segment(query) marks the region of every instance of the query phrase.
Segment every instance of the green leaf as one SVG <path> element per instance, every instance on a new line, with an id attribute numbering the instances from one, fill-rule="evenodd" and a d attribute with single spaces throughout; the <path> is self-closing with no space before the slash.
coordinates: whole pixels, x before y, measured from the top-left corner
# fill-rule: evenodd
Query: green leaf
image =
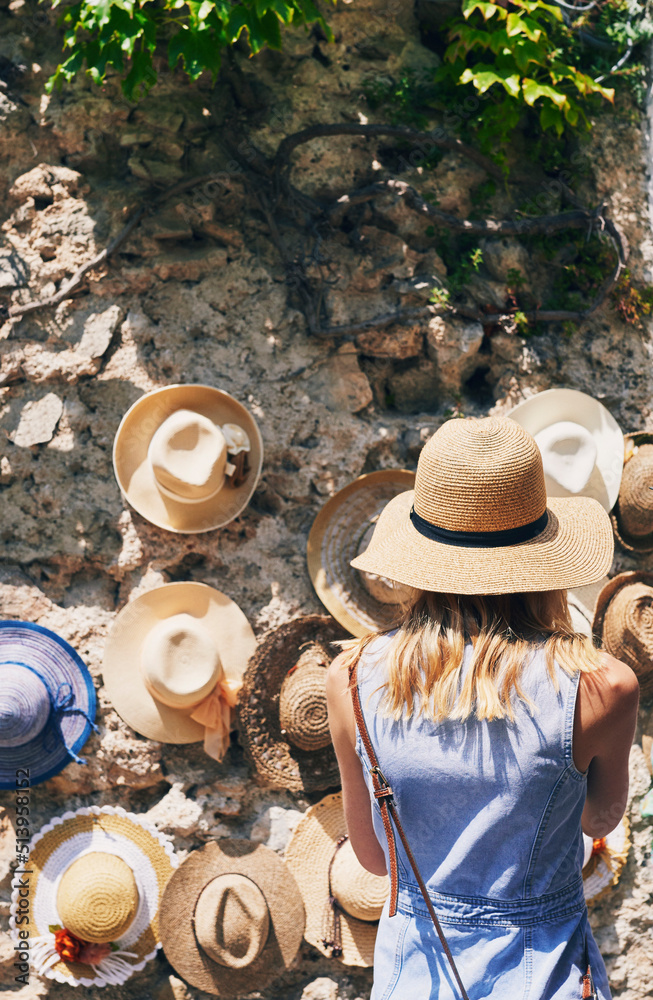
<path id="1" fill-rule="evenodd" d="M 490 67 L 484 65 L 475 68 L 474 70 L 467 68 L 460 78 L 461 83 L 472 82 L 474 86 L 480 94 L 485 93 L 489 88 L 495 84 L 501 84 L 509 95 L 516 98 L 520 93 L 519 81 L 519 76 L 515 74 L 504 76 L 497 73 Z"/>
<path id="2" fill-rule="evenodd" d="M 55 933 L 62 930 L 61 926 L 57 924 L 52 924 L 47 926 L 50 933 Z"/>
<path id="3" fill-rule="evenodd" d="M 560 110 L 548 102 L 542 108 L 540 112 L 539 119 L 543 131 L 554 129 L 559 136 L 563 135 L 564 129 L 564 118 Z"/>
<path id="4" fill-rule="evenodd" d="M 529 106 L 533 106 L 536 101 L 541 98 L 546 98 L 552 102 L 557 108 L 563 108 L 568 100 L 567 96 L 563 93 L 546 84 L 541 84 L 534 80 L 529 78 L 523 78 L 522 85 L 524 100 Z"/>

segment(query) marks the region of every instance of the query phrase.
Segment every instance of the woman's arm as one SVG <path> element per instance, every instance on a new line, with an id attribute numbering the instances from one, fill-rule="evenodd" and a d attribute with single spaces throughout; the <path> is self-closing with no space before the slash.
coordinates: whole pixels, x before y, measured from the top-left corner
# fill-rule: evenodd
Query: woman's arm
<path id="1" fill-rule="evenodd" d="M 348 670 L 343 665 L 344 655 L 340 654 L 333 661 L 328 669 L 326 687 L 330 730 L 340 769 L 345 817 L 350 841 L 357 858 L 366 869 L 376 875 L 386 875 L 385 856 L 375 834 L 372 819 L 372 805 L 361 762 L 355 750 L 356 738 L 356 726 L 349 686 Z"/>
<path id="2" fill-rule="evenodd" d="M 603 668 L 595 672 L 581 674 L 576 705 L 573 754 L 575 764 L 580 771 L 588 771 L 587 796 L 582 816 L 582 829 L 589 836 L 596 838 L 604 837 L 615 828 L 626 810 L 629 780 L 629 755 L 636 727 L 639 692 L 639 686 L 635 673 L 625 664 L 604 652 Z"/>

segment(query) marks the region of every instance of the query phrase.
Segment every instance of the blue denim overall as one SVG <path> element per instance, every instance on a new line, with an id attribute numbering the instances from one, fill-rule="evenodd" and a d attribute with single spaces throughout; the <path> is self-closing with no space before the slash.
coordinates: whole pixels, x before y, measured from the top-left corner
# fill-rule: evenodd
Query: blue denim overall
<path id="1" fill-rule="evenodd" d="M 384 635 L 369 646 L 358 665 L 358 684 L 363 714 L 380 767 L 392 787 L 398 814 L 455 960 L 470 1000 L 580 1000 L 586 945 L 599 1000 L 611 1000 L 605 968 L 589 928 L 581 875 L 583 848 L 580 821 L 586 793 L 586 776 L 576 769 L 572 757 L 574 711 L 579 675 L 570 677 L 556 665 L 558 692 L 549 676 L 543 652 L 535 649 L 523 671 L 521 685 L 536 707 L 532 715 L 525 703 L 513 695 L 514 720 L 434 722 L 422 719 L 395 722 L 376 713 L 385 676 L 384 653 L 389 637 Z M 386 901 L 375 946 L 373 1000 L 460 1000 L 456 984 L 403 849 L 398 841 L 398 912 L 390 918 Z M 388 860 L 388 849 L 378 805 L 371 794 L 375 832 Z M 359 735 L 356 746 L 371 790 L 370 766 Z M 471 650 L 468 646 L 461 674 L 466 670 Z"/>

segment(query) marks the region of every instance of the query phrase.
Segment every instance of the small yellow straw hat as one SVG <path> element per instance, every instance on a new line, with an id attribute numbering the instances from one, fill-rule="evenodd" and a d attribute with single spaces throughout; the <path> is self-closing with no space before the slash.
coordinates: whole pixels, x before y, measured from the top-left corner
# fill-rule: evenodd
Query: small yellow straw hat
<path id="1" fill-rule="evenodd" d="M 308 538 L 307 557 L 309 574 L 319 598 L 332 615 L 352 634 L 359 637 L 389 627 L 397 616 L 405 590 L 382 575 L 359 572 L 352 568 L 351 560 L 369 547 L 379 516 L 390 500 L 403 490 L 409 489 L 414 485 L 415 474 L 406 470 L 382 470 L 361 476 L 336 494 L 322 507 L 313 524 Z"/>
<path id="2" fill-rule="evenodd" d="M 298 884 L 306 911 L 305 939 L 325 955 L 337 958 L 346 965 L 368 967 L 372 965 L 378 922 L 389 892 L 389 879 L 371 874 L 360 865 L 347 838 L 341 792 L 326 797 L 308 810 L 295 829 L 286 851 L 286 861 Z M 330 896 L 335 900 L 335 907 L 330 904 Z"/>
<path id="3" fill-rule="evenodd" d="M 113 457 L 115 475 L 121 490 L 128 502 L 146 519 L 163 529 L 183 533 L 205 532 L 225 525 L 239 515 L 249 502 L 260 476 L 263 454 L 262 438 L 256 422 L 246 408 L 226 392 L 210 386 L 191 384 L 170 386 L 148 393 L 135 402 L 123 417 L 114 440 Z"/>
<path id="4" fill-rule="evenodd" d="M 612 563 L 613 537 L 609 516 L 596 500 L 582 496 L 547 499 L 541 455 L 533 438 L 516 421 L 492 417 L 455 419 L 445 422 L 425 445 L 419 458 L 414 491 L 403 492 L 388 503 L 386 536 L 352 561 L 355 568 L 390 578 L 408 586 L 429 591 L 462 594 L 493 594 L 566 589 L 589 585 L 604 576 Z"/>
<path id="5" fill-rule="evenodd" d="M 142 594 L 125 606 L 116 618 L 106 643 L 102 670 L 106 691 L 119 715 L 135 730 L 148 738 L 169 743 L 190 743 L 204 739 L 207 752 L 216 759 L 221 759 L 227 749 L 232 709 L 235 705 L 247 663 L 256 646 L 255 634 L 241 609 L 225 594 L 202 583 L 180 582 L 164 585 Z"/>
<path id="6" fill-rule="evenodd" d="M 30 947 L 32 968 L 39 974 L 69 985 L 98 986 L 119 985 L 145 966 L 159 948 L 158 913 L 164 890 L 178 862 L 169 841 L 140 817 L 117 807 L 93 806 L 53 818 L 32 838 L 25 876 L 29 888 Z M 20 943 L 23 907 L 18 887 L 12 897 L 10 924 L 13 936 Z"/>

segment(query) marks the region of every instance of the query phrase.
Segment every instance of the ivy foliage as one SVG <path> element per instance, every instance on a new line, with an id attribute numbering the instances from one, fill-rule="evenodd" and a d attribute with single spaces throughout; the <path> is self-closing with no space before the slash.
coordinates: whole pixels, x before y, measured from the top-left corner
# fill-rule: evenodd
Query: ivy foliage
<path id="1" fill-rule="evenodd" d="M 48 82 L 47 90 L 70 80 L 84 68 L 95 83 L 102 83 L 111 67 L 121 75 L 123 92 L 130 101 L 142 97 L 158 79 L 152 58 L 159 47 L 165 47 L 170 68 L 181 65 L 192 81 L 197 79 L 203 71 L 209 71 L 215 81 L 220 68 L 222 52 L 245 35 L 252 55 L 264 48 L 278 49 L 282 48 L 282 31 L 293 26 L 319 23 L 329 40 L 331 35 L 322 15 L 312 0 L 178 0 L 82 0 L 69 6 L 65 0 L 52 0 L 52 7 L 65 6 L 61 19 L 64 27 L 64 59 Z"/>

